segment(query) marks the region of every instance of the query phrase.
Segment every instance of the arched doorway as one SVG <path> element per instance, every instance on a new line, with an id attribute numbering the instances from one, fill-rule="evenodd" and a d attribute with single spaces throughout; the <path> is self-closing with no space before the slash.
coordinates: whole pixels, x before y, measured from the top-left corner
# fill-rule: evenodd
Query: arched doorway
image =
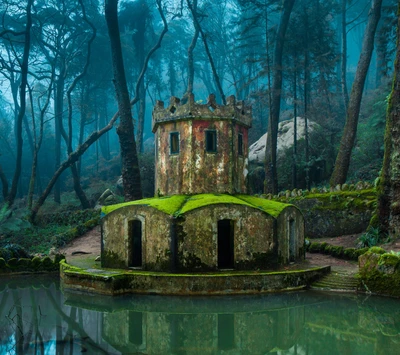
<path id="1" fill-rule="evenodd" d="M 142 267 L 142 222 L 139 220 L 133 220 L 129 222 L 129 228 L 130 250 L 130 258 L 129 267 Z"/>
<path id="2" fill-rule="evenodd" d="M 218 253 L 218 259 L 217 263 L 219 269 L 232 269 L 234 266 L 234 225 L 233 220 L 226 219 L 218 221 L 218 243 L 217 247 Z"/>

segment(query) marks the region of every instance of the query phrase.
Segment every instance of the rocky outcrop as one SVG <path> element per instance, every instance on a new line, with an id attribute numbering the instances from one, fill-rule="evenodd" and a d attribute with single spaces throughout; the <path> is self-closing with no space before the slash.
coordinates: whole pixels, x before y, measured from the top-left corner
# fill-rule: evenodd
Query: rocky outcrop
<path id="1" fill-rule="evenodd" d="M 294 120 L 290 119 L 279 123 L 278 128 L 278 133 L 277 146 L 278 154 L 285 149 L 293 146 L 294 130 Z M 249 151 L 249 162 L 256 163 L 263 163 L 265 158 L 265 146 L 268 134 L 266 133 L 257 141 L 250 146 Z M 297 140 L 304 139 L 305 135 L 305 122 L 304 118 L 297 117 Z M 312 121 L 308 120 L 308 132 L 310 133 L 320 126 L 316 123 Z"/>

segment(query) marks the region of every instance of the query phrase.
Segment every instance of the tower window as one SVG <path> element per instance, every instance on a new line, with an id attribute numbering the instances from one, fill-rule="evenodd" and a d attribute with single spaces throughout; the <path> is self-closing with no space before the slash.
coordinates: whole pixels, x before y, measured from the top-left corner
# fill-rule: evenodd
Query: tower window
<path id="1" fill-rule="evenodd" d="M 213 152 L 213 153 L 217 152 L 217 134 L 216 130 L 207 130 L 206 132 L 205 130 L 206 136 L 206 152 Z"/>
<path id="2" fill-rule="evenodd" d="M 170 154 L 179 154 L 179 132 L 172 132 L 174 133 L 170 133 Z"/>
<path id="3" fill-rule="evenodd" d="M 243 156 L 243 136 L 240 132 L 238 135 L 238 155 Z"/>

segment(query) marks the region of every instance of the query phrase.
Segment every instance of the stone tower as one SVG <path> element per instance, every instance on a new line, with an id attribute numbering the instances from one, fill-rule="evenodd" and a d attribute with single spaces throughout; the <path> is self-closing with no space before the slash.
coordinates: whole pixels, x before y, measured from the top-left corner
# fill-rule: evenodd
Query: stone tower
<path id="1" fill-rule="evenodd" d="M 243 101 L 236 102 L 234 96 L 227 97 L 227 105 L 218 105 L 215 100 L 215 96 L 211 93 L 206 104 L 195 103 L 193 94 L 189 96 L 187 102 L 183 103 L 177 97 L 171 97 L 169 106 L 165 108 L 163 101 L 157 101 L 153 114 L 152 130 L 155 135 L 155 194 L 160 196 L 180 194 L 224 193 L 232 194 L 247 193 L 248 155 L 248 130 L 251 126 L 252 119 L 251 106 L 245 106 Z"/>

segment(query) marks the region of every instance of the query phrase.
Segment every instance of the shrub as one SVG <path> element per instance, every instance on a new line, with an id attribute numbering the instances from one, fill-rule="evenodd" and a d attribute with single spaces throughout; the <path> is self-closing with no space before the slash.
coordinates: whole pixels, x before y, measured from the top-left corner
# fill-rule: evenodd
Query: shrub
<path id="1" fill-rule="evenodd" d="M 349 260 L 357 260 L 358 258 L 358 256 L 355 248 L 345 248 L 343 252 L 343 257 Z"/>

